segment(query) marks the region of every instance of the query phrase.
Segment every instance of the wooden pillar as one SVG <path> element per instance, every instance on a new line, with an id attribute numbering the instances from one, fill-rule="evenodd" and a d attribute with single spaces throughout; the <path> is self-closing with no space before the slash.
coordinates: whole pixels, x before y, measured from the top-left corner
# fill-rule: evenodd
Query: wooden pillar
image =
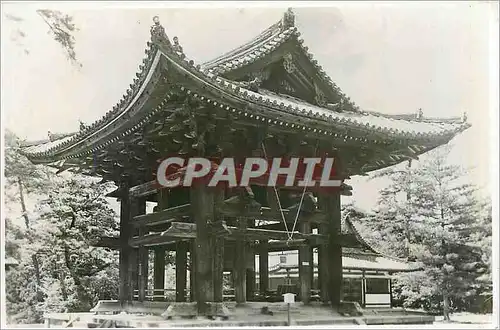
<path id="1" fill-rule="evenodd" d="M 312 271 L 311 248 L 309 245 L 303 245 L 299 247 L 299 269 L 300 289 L 300 293 L 301 301 L 305 304 L 309 304 L 311 295 L 311 283 Z M 302 222 L 300 225 L 300 232 L 308 234 L 311 232 L 310 223 Z"/>
<path id="2" fill-rule="evenodd" d="M 329 303 L 328 296 L 328 265 L 329 261 L 327 249 L 327 245 L 320 245 L 318 248 L 318 284 L 320 292 L 320 299 L 324 305 Z M 328 227 L 324 224 L 320 224 L 318 228 L 318 233 L 323 235 L 327 235 Z"/>
<path id="3" fill-rule="evenodd" d="M 158 246 L 154 248 L 154 253 L 153 276 L 153 292 L 154 296 L 155 296 L 153 300 L 158 301 L 164 301 L 165 275 L 166 248 L 163 246 Z M 159 297 L 160 294 L 164 297 Z"/>
<path id="4" fill-rule="evenodd" d="M 154 296 L 153 300 L 157 301 L 161 301 L 165 300 L 165 276 L 166 254 L 166 247 L 162 246 L 158 246 L 154 248 L 153 276 L 153 294 Z M 168 190 L 163 190 L 158 191 L 157 196 L 157 207 L 155 207 L 154 212 L 159 212 L 164 209 L 168 208 Z"/>
<path id="5" fill-rule="evenodd" d="M 259 246 L 259 290 L 262 296 L 268 291 L 269 281 L 269 268 L 268 249 L 268 245 L 269 245 L 267 240 L 261 240 Z"/>
<path id="6" fill-rule="evenodd" d="M 393 305 L 393 299 L 392 284 L 392 278 L 389 278 L 389 286 L 390 302 L 390 306 L 392 309 Z"/>
<path id="7" fill-rule="evenodd" d="M 129 274 L 129 296 L 128 300 L 131 301 L 136 299 L 136 293 L 139 300 L 139 270 L 140 260 L 139 249 L 135 248 L 130 248 L 129 255 L 129 268 L 128 272 Z M 129 197 L 130 209 L 130 220 L 136 215 L 138 215 L 138 204 L 136 199 Z M 136 236 L 140 234 L 140 231 L 132 227 L 131 230 L 130 236 Z"/>
<path id="8" fill-rule="evenodd" d="M 246 247 L 247 243 L 244 239 L 240 239 L 235 242 L 234 264 L 233 271 L 233 276 L 235 295 L 235 299 L 237 304 L 241 304 L 246 302 Z M 245 229 L 247 225 L 246 219 L 240 218 L 238 220 L 238 225 L 241 229 Z"/>
<path id="9" fill-rule="evenodd" d="M 224 249 L 225 241 L 224 237 L 214 235 L 211 239 L 213 246 L 213 278 L 214 298 L 214 302 L 223 302 L 224 262 Z M 222 228 L 225 224 L 225 220 L 223 216 L 217 211 L 224 201 L 225 197 L 224 190 L 217 189 L 213 192 L 214 194 L 214 224 L 213 228 Z"/>
<path id="10" fill-rule="evenodd" d="M 315 288 L 314 284 L 315 272 L 314 252 L 314 250 L 313 246 L 309 246 L 310 259 L 311 265 L 311 273 L 310 277 L 311 283 L 311 289 L 313 289 Z"/>
<path id="11" fill-rule="evenodd" d="M 186 298 L 187 270 L 187 257 L 188 243 L 183 241 L 176 243 L 175 265 L 176 277 L 176 302 L 185 302 Z"/>
<path id="12" fill-rule="evenodd" d="M 138 282 L 138 301 L 145 301 L 147 289 L 148 272 L 149 258 L 149 252 L 148 248 L 144 246 L 140 246 L 137 251 L 138 257 L 138 276 L 136 277 Z M 135 215 L 141 215 L 146 213 L 146 201 L 143 197 L 134 202 Z M 139 229 L 139 236 L 147 235 L 147 230 L 145 226 L 141 226 Z"/>
<path id="13" fill-rule="evenodd" d="M 324 274 L 328 276 L 328 297 L 330 302 L 333 307 L 339 307 L 341 299 L 342 277 L 342 248 L 340 243 L 339 245 L 339 238 L 341 231 L 341 215 L 340 192 L 334 192 L 332 193 L 328 193 L 321 196 L 321 207 L 326 214 L 329 220 L 328 227 L 328 234 L 329 238 L 326 251 L 327 257 L 324 257 L 327 262 L 328 274 Z"/>
<path id="14" fill-rule="evenodd" d="M 195 268 L 196 261 L 195 263 L 195 258 L 196 254 L 194 253 L 196 245 L 194 240 L 192 240 L 190 246 L 190 302 L 194 302 L 196 299 L 195 291 L 196 293 L 195 286 L 196 281 L 195 277 L 196 273 Z"/>
<path id="15" fill-rule="evenodd" d="M 139 256 L 138 249 L 131 248 L 129 253 L 129 271 L 128 269 L 129 275 L 130 287 L 129 296 L 128 301 L 139 299 L 139 283 L 138 279 L 139 263 Z"/>
<path id="16" fill-rule="evenodd" d="M 223 275 L 224 267 L 224 237 L 219 237 L 214 239 L 214 250 L 213 269 L 214 275 L 213 273 L 214 287 L 214 302 L 223 302 L 223 279 L 224 273 Z"/>
<path id="17" fill-rule="evenodd" d="M 132 233 L 130 225 L 130 212 L 129 187 L 128 183 L 122 183 L 121 188 L 120 211 L 120 242 L 119 265 L 119 279 L 120 283 L 119 288 L 119 300 L 122 305 L 130 299 L 131 290 L 130 283 L 130 275 L 129 270 L 130 262 L 129 257 L 132 250 L 129 246 L 129 240 Z"/>
<path id="18" fill-rule="evenodd" d="M 209 232 L 208 223 L 214 220 L 214 197 L 213 190 L 208 187 L 200 185 L 191 186 L 191 205 L 196 225 L 195 252 L 195 285 L 196 291 L 195 295 L 199 313 L 204 314 L 207 309 L 206 303 L 212 301 L 214 296 L 213 283 L 213 249 L 211 240 L 211 236 Z"/>
<path id="19" fill-rule="evenodd" d="M 255 292 L 256 277 L 255 276 L 255 252 L 249 241 L 246 241 L 246 245 L 245 249 L 246 253 L 246 299 L 251 300 Z M 249 227 L 255 227 L 252 223 Z"/>

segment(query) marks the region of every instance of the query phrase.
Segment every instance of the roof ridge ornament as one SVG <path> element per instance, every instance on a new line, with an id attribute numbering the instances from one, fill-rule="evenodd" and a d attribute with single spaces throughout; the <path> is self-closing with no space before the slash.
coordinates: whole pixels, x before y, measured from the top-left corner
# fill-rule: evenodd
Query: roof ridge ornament
<path id="1" fill-rule="evenodd" d="M 153 43 L 166 43 L 169 48 L 172 48 L 172 45 L 167 35 L 166 35 L 164 27 L 161 25 L 160 21 L 159 16 L 154 16 L 153 19 L 154 25 L 152 25 L 150 31 L 151 35 L 151 39 Z"/>
<path id="2" fill-rule="evenodd" d="M 295 26 L 295 15 L 291 7 L 290 6 L 284 14 L 282 22 L 282 29 L 285 30 Z"/>
<path id="3" fill-rule="evenodd" d="M 462 115 L 462 119 L 461 117 L 463 123 L 467 123 L 468 118 L 467 116 L 467 112 L 464 111 Z"/>

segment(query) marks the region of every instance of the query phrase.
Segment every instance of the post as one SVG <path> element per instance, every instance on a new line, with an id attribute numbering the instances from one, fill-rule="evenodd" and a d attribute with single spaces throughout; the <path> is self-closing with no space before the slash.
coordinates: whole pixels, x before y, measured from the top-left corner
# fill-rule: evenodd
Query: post
<path id="1" fill-rule="evenodd" d="M 191 204 L 196 225 L 195 252 L 195 285 L 196 291 L 195 295 L 197 302 L 198 312 L 203 315 L 207 310 L 207 302 L 213 301 L 214 296 L 213 283 L 213 248 L 211 242 L 211 236 L 209 232 L 208 223 L 214 220 L 214 195 L 212 189 L 201 185 L 196 185 L 191 188 Z"/>
<path id="2" fill-rule="evenodd" d="M 362 307 L 365 307 L 366 305 L 366 282 L 365 271 L 362 271 L 361 285 L 362 299 Z"/>
<path id="3" fill-rule="evenodd" d="M 129 267 L 129 256 L 132 249 L 129 246 L 129 239 L 131 234 L 130 217 L 130 203 L 128 191 L 129 187 L 128 182 L 123 182 L 121 186 L 120 213 L 120 242 L 119 265 L 119 278 L 120 282 L 119 291 L 119 299 L 123 309 L 123 307 L 125 302 L 129 300 L 130 294 L 130 288 L 129 284 L 130 280 Z"/>
<path id="4" fill-rule="evenodd" d="M 304 304 L 309 304 L 310 300 L 311 292 L 312 263 L 311 256 L 311 247 L 308 245 L 303 245 L 299 247 L 299 267 L 300 289 L 301 299 Z M 311 230 L 310 229 L 310 223 L 302 222 L 300 225 L 301 232 L 309 234 Z"/>
<path id="5" fill-rule="evenodd" d="M 218 237 L 213 240 L 215 241 L 214 248 L 214 261 L 213 265 L 214 273 L 214 302 L 223 302 L 223 282 L 224 260 L 224 237 Z"/>
<path id="6" fill-rule="evenodd" d="M 290 326 L 291 326 L 291 305 L 289 302 L 287 305 L 287 325 Z"/>
<path id="7" fill-rule="evenodd" d="M 147 284 L 149 260 L 149 253 L 148 248 L 144 246 L 140 246 L 137 251 L 138 257 L 138 276 L 136 277 L 138 280 L 138 301 L 145 301 L 146 294 L 147 288 Z M 145 214 L 146 212 L 146 201 L 143 197 L 135 201 L 133 206 L 135 210 L 134 215 Z M 142 226 L 139 229 L 139 236 L 144 236 L 147 232 L 146 227 Z"/>
<path id="8" fill-rule="evenodd" d="M 246 302 L 246 247 L 247 243 L 244 239 L 240 239 L 235 242 L 234 266 L 233 269 L 233 276 L 235 295 L 235 299 L 237 304 L 241 304 Z M 238 218 L 238 224 L 239 228 L 244 229 L 248 226 L 245 218 Z"/>
<path id="9" fill-rule="evenodd" d="M 196 244 L 194 240 L 192 240 L 190 246 L 190 298 L 190 302 L 194 302 L 196 299 L 195 291 L 196 293 L 195 286 L 196 281 L 195 274 L 196 274 L 195 267 L 196 262 L 195 261 L 195 250 Z"/>
<path id="10" fill-rule="evenodd" d="M 187 266 L 187 242 L 181 242 L 177 242 L 176 247 L 175 263 L 176 277 L 176 302 L 185 302 L 186 298 Z"/>
<path id="11" fill-rule="evenodd" d="M 225 241 L 223 236 L 219 236 L 213 235 L 211 239 L 213 243 L 213 282 L 214 298 L 214 302 L 223 302 L 223 288 L 224 272 L 224 247 Z M 217 207 L 214 209 L 215 217 L 214 224 L 214 228 L 224 227 L 225 222 L 224 217 L 217 212 L 218 206 L 224 202 L 225 195 L 223 190 L 218 189 L 214 191 L 214 203 Z"/>
<path id="12" fill-rule="evenodd" d="M 140 295 L 139 292 L 139 284 L 138 277 L 140 269 L 139 268 L 139 250 L 135 248 L 131 248 L 129 253 L 129 277 L 130 275 L 129 282 L 130 288 L 128 301 L 131 301 L 135 299 L 135 293 L 137 290 L 137 298 L 138 300 Z"/>
<path id="13" fill-rule="evenodd" d="M 269 280 L 269 276 L 268 253 L 268 245 L 269 245 L 267 240 L 261 240 L 259 246 L 259 290 L 262 296 L 265 296 L 265 294 L 268 290 Z"/>
<path id="14" fill-rule="evenodd" d="M 154 254 L 153 277 L 154 277 L 153 281 L 154 285 L 153 292 L 154 297 L 153 300 L 156 301 L 163 301 L 165 296 L 164 287 L 165 289 L 165 270 L 166 248 L 163 246 L 158 246 L 154 248 Z M 160 293 L 164 297 L 158 297 L 158 293 Z"/>
<path id="15" fill-rule="evenodd" d="M 325 257 L 327 261 L 328 274 L 328 296 L 332 307 L 339 307 L 341 299 L 342 277 L 342 248 L 339 242 L 339 238 L 341 231 L 341 215 L 340 192 L 334 192 L 332 193 L 328 193 L 321 196 L 321 206 L 329 219 L 328 228 L 328 234 L 329 238 L 327 248 L 327 258 Z"/>
<path id="16" fill-rule="evenodd" d="M 255 255 L 254 251 L 250 246 L 249 242 L 247 242 L 246 251 L 246 258 L 247 263 L 246 274 L 246 296 L 247 300 L 251 300 L 252 299 L 255 292 L 255 284 L 256 280 L 255 275 Z"/>
<path id="17" fill-rule="evenodd" d="M 394 307 L 393 306 L 393 300 L 392 283 L 392 278 L 389 278 L 389 286 L 390 302 L 390 308 Z"/>
<path id="18" fill-rule="evenodd" d="M 154 301 L 165 301 L 165 276 L 166 254 L 166 247 L 162 246 L 158 246 L 154 248 L 153 280 L 153 291 Z M 163 210 L 168 208 L 168 190 L 159 190 L 157 194 L 157 206 L 154 210 L 154 212 L 159 212 Z M 159 295 L 160 292 L 161 298 Z"/>
<path id="19" fill-rule="evenodd" d="M 320 298 L 323 304 L 329 304 L 328 297 L 328 277 L 329 279 L 328 267 L 329 259 L 327 251 L 327 245 L 322 245 L 318 247 L 318 284 L 320 292 Z M 327 235 L 328 229 L 325 224 L 320 224 L 318 228 L 318 233 L 323 235 Z"/>

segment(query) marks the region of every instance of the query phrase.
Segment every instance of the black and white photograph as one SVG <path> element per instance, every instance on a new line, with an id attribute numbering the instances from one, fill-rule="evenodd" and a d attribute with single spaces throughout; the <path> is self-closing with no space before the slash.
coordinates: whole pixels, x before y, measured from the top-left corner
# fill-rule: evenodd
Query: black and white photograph
<path id="1" fill-rule="evenodd" d="M 135 1 L 1 1 L 1 104 L 2 154 L 0 328 L 207 328 L 261 327 L 360 328 L 498 328 L 498 267 L 499 1 L 313 1 L 309 2 Z"/>

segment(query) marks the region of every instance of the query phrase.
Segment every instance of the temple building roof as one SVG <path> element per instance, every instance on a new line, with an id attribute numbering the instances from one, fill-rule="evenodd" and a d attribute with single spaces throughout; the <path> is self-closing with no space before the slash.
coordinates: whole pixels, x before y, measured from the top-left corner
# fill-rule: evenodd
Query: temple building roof
<path id="1" fill-rule="evenodd" d="M 360 153 L 368 153 L 372 150 L 387 150 L 384 160 L 378 151 L 357 172 L 365 172 L 393 165 L 423 153 L 447 142 L 470 126 L 465 117 L 447 118 L 426 118 L 421 110 L 411 114 L 391 115 L 361 110 L 335 85 L 312 57 L 298 37 L 299 33 L 293 24 L 294 16 L 288 10 L 283 19 L 243 46 L 203 65 L 197 65 L 185 55 L 176 36 L 171 43 L 157 17 L 151 29 L 151 39 L 146 50 L 146 55 L 133 82 L 121 100 L 100 119 L 88 126 L 82 125 L 79 132 L 60 135 L 50 135 L 48 140 L 25 145 L 22 151 L 33 163 L 59 163 L 67 167 L 77 166 L 82 159 L 89 163 L 89 157 L 95 157 L 125 141 L 132 141 L 148 127 L 153 131 L 160 127 L 168 131 L 169 116 L 184 104 L 184 99 L 188 98 L 216 108 L 218 112 L 235 119 L 238 124 L 246 121 L 280 131 L 294 132 L 358 148 Z M 284 73 L 283 88 L 275 88 L 269 77 L 277 70 Z"/>
<path id="2" fill-rule="evenodd" d="M 349 247 L 342 247 L 342 266 L 344 270 L 365 270 L 376 271 L 399 272 L 407 272 L 419 270 L 420 268 L 413 263 L 390 256 L 384 254 L 377 251 L 367 243 L 359 233 L 350 219 L 350 212 L 346 212 L 342 217 L 341 228 L 342 234 L 354 235 L 356 244 L 353 244 Z M 279 254 L 275 253 L 269 255 L 269 269 L 271 273 L 278 273 L 285 269 L 293 269 L 298 268 L 298 253 L 296 252 L 285 252 L 281 254 L 287 255 L 285 263 L 280 261 Z M 313 256 L 314 266 L 318 266 L 318 256 L 315 252 Z M 255 263 L 257 268 L 259 263 Z"/>
<path id="3" fill-rule="evenodd" d="M 347 270 L 374 271 L 393 272 L 409 272 L 419 270 L 419 268 L 411 263 L 406 262 L 395 258 L 373 253 L 365 253 L 348 248 L 342 248 L 342 269 Z M 287 256 L 285 264 L 279 261 L 279 254 L 270 254 L 269 269 L 270 273 L 282 273 L 286 269 L 298 269 L 298 252 L 284 252 L 283 254 Z M 318 266 L 317 254 L 314 254 L 314 267 Z M 259 263 L 256 263 L 256 272 L 258 272 Z"/>

